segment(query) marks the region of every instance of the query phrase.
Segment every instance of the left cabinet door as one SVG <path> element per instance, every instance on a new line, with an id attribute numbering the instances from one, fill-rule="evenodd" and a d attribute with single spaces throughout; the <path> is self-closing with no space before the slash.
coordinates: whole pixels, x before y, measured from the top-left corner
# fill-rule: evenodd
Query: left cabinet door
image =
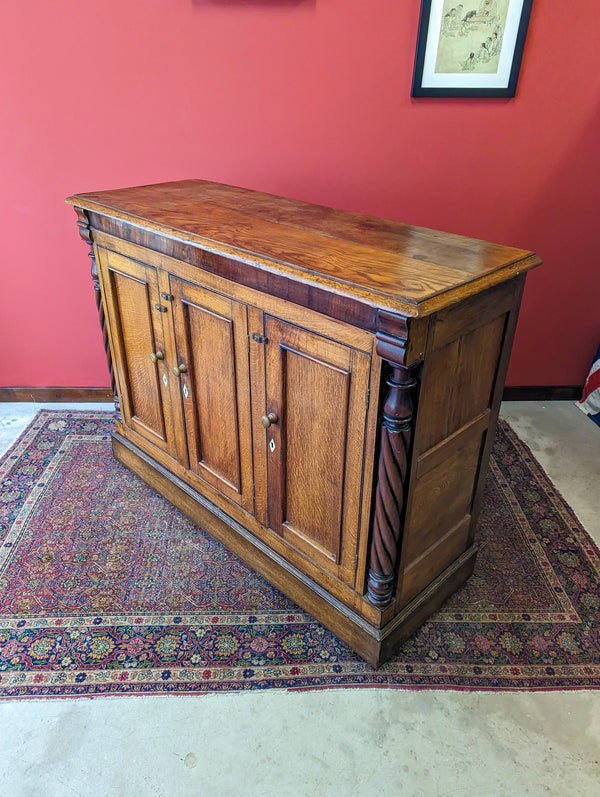
<path id="1" fill-rule="evenodd" d="M 106 308 L 116 377 L 124 426 L 172 457 L 177 457 L 173 414 L 179 398 L 170 395 L 172 389 L 178 391 L 178 386 L 168 373 L 163 318 L 169 310 L 160 300 L 156 269 L 98 246 L 97 253 L 100 279 Z"/>

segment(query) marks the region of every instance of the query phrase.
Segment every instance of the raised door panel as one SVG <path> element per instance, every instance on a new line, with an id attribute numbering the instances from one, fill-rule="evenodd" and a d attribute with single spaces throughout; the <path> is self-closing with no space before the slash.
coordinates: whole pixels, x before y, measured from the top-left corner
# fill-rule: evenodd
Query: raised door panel
<path id="1" fill-rule="evenodd" d="M 420 456 L 456 432 L 490 407 L 507 318 L 507 314 L 503 313 L 481 326 L 428 353 L 424 367 L 420 395 L 418 426 L 415 437 L 415 453 Z"/>
<path id="2" fill-rule="evenodd" d="M 189 455 L 189 466 L 192 472 L 249 511 L 253 509 L 252 460 L 247 318 L 247 306 L 225 296 L 170 276 L 170 287 L 173 299 L 178 366 L 185 369 L 180 376 Z"/>
<path id="3" fill-rule="evenodd" d="M 115 363 L 116 378 L 120 394 L 121 408 L 125 425 L 137 434 L 170 455 L 175 457 L 172 413 L 166 364 L 165 346 L 156 270 L 151 267 L 101 248 L 98 252 L 100 275 L 105 301 Z"/>
<path id="4" fill-rule="evenodd" d="M 273 413 L 278 418 L 266 431 L 269 527 L 288 543 L 322 568 L 353 586 L 355 576 L 370 356 L 268 316 L 265 323 L 267 365 L 266 414 Z"/>

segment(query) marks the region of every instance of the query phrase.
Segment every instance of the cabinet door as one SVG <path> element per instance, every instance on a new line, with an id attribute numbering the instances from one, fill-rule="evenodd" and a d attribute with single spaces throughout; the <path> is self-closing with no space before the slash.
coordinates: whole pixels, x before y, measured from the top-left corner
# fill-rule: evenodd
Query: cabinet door
<path id="1" fill-rule="evenodd" d="M 172 408 L 167 371 L 162 314 L 159 309 L 160 305 L 156 269 L 109 251 L 98 248 L 99 269 L 112 343 L 115 369 L 124 424 L 141 437 L 172 456 L 176 455 L 174 437 Z"/>
<path id="2" fill-rule="evenodd" d="M 265 321 L 267 388 L 265 415 L 273 413 L 276 417 L 266 431 L 269 527 L 292 546 L 321 567 L 353 587 L 355 577 L 370 358 L 366 354 L 268 316 Z"/>
<path id="3" fill-rule="evenodd" d="M 249 511 L 253 510 L 252 451 L 250 409 L 247 310 L 245 305 L 215 292 L 170 276 L 170 282 L 173 304 L 178 363 L 186 369 L 180 376 L 189 454 L 189 466 L 192 472 Z"/>

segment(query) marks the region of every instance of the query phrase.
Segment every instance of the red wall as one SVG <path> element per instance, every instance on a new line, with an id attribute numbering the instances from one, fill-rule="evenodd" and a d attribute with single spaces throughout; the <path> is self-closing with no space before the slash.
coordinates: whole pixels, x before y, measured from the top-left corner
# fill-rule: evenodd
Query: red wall
<path id="1" fill-rule="evenodd" d="M 420 0 L 105 0 L 101 2 L 24 0 L 3 5 L 0 38 L 0 262 L 2 291 L 0 377 L 2 385 L 102 386 L 108 383 L 88 267 L 87 249 L 77 235 L 74 212 L 62 202 L 71 193 L 189 177 L 203 177 L 537 250 L 546 264 L 529 276 L 509 377 L 511 385 L 582 384 L 600 337 L 598 284 L 600 139 L 600 55 L 592 27 L 598 16 L 596 0 L 563 3 L 535 0 L 516 99 L 512 100 L 411 100 L 410 91 Z"/>

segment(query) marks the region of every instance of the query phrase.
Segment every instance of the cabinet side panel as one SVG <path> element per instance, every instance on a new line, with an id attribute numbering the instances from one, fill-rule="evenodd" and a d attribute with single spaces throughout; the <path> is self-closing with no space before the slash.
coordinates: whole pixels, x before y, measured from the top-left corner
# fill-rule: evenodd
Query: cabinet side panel
<path id="1" fill-rule="evenodd" d="M 410 531 L 405 540 L 403 555 L 407 561 L 413 561 L 439 539 L 440 529 L 451 529 L 470 512 L 470 507 L 482 442 L 482 430 L 475 426 L 461 435 L 454 438 L 444 446 L 443 458 L 416 480 L 411 502 Z"/>
<path id="2" fill-rule="evenodd" d="M 454 433 L 490 406 L 491 398 L 506 319 L 505 313 L 487 324 L 466 334 L 434 351 L 428 356 L 423 372 L 418 426 L 415 435 L 415 455 L 419 456 Z"/>
<path id="3" fill-rule="evenodd" d="M 494 384 L 507 316 L 503 314 L 491 322 L 461 338 L 459 371 L 451 416 L 450 433 L 459 429 L 490 407 Z"/>
<path id="4" fill-rule="evenodd" d="M 164 440 L 165 428 L 161 405 L 157 370 L 148 357 L 154 349 L 154 336 L 147 284 L 131 277 L 111 270 L 110 275 L 118 308 L 121 333 L 125 358 L 124 367 L 127 377 L 127 386 L 131 404 L 131 416 Z"/>
<path id="5" fill-rule="evenodd" d="M 408 503 L 399 577 L 399 605 L 405 605 L 462 554 L 468 545 L 474 494 L 492 414 L 492 407 L 500 359 L 505 339 L 509 313 L 501 306 L 494 318 L 487 296 L 484 301 L 488 310 L 479 327 L 473 328 L 473 313 L 469 314 L 467 325 L 454 324 L 456 337 L 451 340 L 449 334 L 441 347 L 429 352 L 425 359 L 415 437 L 410 494 Z"/>

